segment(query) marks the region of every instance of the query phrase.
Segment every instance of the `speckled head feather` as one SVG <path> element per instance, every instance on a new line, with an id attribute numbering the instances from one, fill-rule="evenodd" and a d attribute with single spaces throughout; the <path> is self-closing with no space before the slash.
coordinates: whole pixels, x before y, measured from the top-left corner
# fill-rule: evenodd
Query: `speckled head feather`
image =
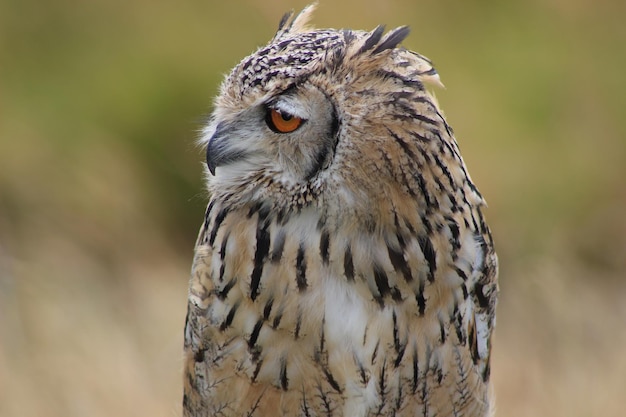
<path id="1" fill-rule="evenodd" d="M 270 43 L 245 59 L 234 68 L 222 87 L 222 94 L 233 94 L 233 99 L 245 99 L 247 90 L 259 87 L 269 92 L 272 85 L 280 79 L 289 79 L 294 83 L 319 70 L 341 69 L 341 65 L 359 66 L 365 64 L 374 68 L 382 63 L 380 53 L 396 48 L 410 32 L 407 26 L 397 28 L 384 36 L 384 26 L 379 26 L 370 32 L 345 30 L 339 31 L 333 29 L 321 30 L 307 30 L 307 23 L 315 7 L 309 6 L 291 20 L 292 13 L 286 14 L 281 21 L 278 31 Z M 415 62 L 422 70 L 425 82 L 433 81 L 438 84 L 438 76 L 428 60 L 419 56 L 425 62 Z"/>
<path id="2" fill-rule="evenodd" d="M 191 281 L 185 337 L 186 362 L 184 416 L 433 416 L 487 416 L 493 410 L 489 379 L 491 343 L 497 295 L 497 261 L 490 232 L 481 213 L 485 202 L 468 174 L 452 131 L 425 85 L 441 83 L 429 59 L 399 46 L 409 32 L 405 26 L 386 32 L 381 25 L 371 32 L 307 28 L 312 6 L 294 17 L 285 15 L 272 41 L 241 61 L 224 80 L 211 119 L 203 134 L 207 149 L 208 185 L 211 197 L 197 243 Z"/>
<path id="3" fill-rule="evenodd" d="M 253 108 L 269 105 L 278 98 L 287 96 L 299 89 L 312 88 L 323 94 L 333 113 L 335 128 L 360 129 L 363 125 L 359 115 L 341 111 L 359 109 L 359 103 L 367 104 L 361 97 L 366 96 L 370 101 L 377 97 L 371 93 L 377 89 L 381 91 L 379 102 L 385 101 L 389 104 L 397 100 L 394 94 L 399 93 L 398 105 L 403 103 L 411 93 L 429 98 L 417 101 L 410 106 L 430 105 L 420 113 L 432 113 L 435 118 L 441 118 L 434 99 L 425 92 L 424 84 L 440 85 L 439 77 L 429 60 L 420 55 L 396 46 L 408 35 L 408 27 L 399 27 L 383 36 L 384 27 L 380 26 L 370 32 L 345 30 L 325 30 L 303 31 L 305 23 L 312 11 L 311 7 L 300 13 L 290 24 L 288 19 L 283 22 L 277 34 L 271 42 L 243 60 L 233 70 L 223 83 L 220 96 L 216 100 L 213 121 L 206 129 L 204 137 L 207 142 L 217 128 L 223 128 L 233 121 L 241 122 L 237 117 Z M 293 160 L 291 166 L 294 170 L 308 163 L 294 158 L 303 152 L 290 146 L 279 157 L 288 153 Z M 392 116 L 390 109 L 383 109 L 388 120 L 376 127 L 386 126 L 408 119 L 403 115 Z M 274 167 L 264 164 L 256 171 L 249 170 L 248 174 L 275 174 Z M 233 190 L 232 194 L 244 199 L 247 194 Z M 209 145 L 208 150 L 209 156 L 220 154 Z M 241 149 L 231 155 L 243 156 L 248 150 Z M 361 115 L 371 119 L 376 117 L 375 111 Z M 222 179 L 218 176 L 210 179 L 210 184 L 215 184 Z M 282 185 L 295 182 L 283 176 Z M 403 104 L 399 109 L 404 114 L 409 107 Z M 307 175 L 307 180 L 317 179 L 315 175 Z M 219 187 L 210 187 L 212 192 L 219 192 Z M 245 177 L 245 184 L 249 186 L 248 176 Z"/>

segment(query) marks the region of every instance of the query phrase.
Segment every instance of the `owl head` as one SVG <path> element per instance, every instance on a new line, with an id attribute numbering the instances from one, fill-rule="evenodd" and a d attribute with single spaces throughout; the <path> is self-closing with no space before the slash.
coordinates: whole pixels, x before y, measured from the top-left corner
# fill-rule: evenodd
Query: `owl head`
<path id="1" fill-rule="evenodd" d="M 262 204 L 279 210 L 296 210 L 313 205 L 340 212 L 365 216 L 378 223 L 393 210 L 427 210 L 432 207 L 453 206 L 454 197 L 444 197 L 441 192 L 471 185 L 451 131 L 437 107 L 437 103 L 425 88 L 425 84 L 440 84 L 438 75 L 427 58 L 398 46 L 409 33 L 408 27 L 400 27 L 385 34 L 382 25 L 370 32 L 328 29 L 318 30 L 307 28 L 306 23 L 313 9 L 309 7 L 294 17 L 288 14 L 281 20 L 278 31 L 271 41 L 238 64 L 223 82 L 210 122 L 203 132 L 203 140 L 206 144 L 209 191 L 215 197 L 227 200 L 231 205 Z"/>

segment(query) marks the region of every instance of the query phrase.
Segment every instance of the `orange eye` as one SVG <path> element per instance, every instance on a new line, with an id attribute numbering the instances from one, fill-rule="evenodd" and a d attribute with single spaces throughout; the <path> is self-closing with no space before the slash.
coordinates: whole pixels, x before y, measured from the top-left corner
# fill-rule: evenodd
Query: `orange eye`
<path id="1" fill-rule="evenodd" d="M 269 109 L 266 119 L 266 123 L 267 123 L 271 130 L 277 133 L 289 133 L 294 131 L 300 127 L 304 121 L 304 120 L 300 118 L 279 110 L 273 109 Z"/>

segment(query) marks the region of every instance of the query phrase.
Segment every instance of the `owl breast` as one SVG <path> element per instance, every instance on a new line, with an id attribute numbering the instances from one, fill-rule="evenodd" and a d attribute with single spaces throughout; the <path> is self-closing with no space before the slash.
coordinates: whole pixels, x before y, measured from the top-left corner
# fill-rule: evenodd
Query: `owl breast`
<path id="1" fill-rule="evenodd" d="M 312 411 L 332 406 L 338 416 L 368 415 L 374 410 L 413 415 L 416 407 L 428 407 L 433 410 L 448 410 L 453 399 L 458 410 L 477 406 L 469 400 L 477 395 L 487 396 L 487 392 L 474 391 L 484 378 L 474 366 L 471 350 L 459 347 L 468 344 L 467 324 L 473 312 L 465 288 L 467 277 L 481 268 L 483 255 L 480 245 L 470 238 L 462 252 L 462 263 L 468 272 L 460 272 L 441 263 L 433 279 L 420 261 L 427 259 L 417 239 L 404 242 L 405 248 L 394 250 L 383 236 L 351 235 L 344 230 L 329 230 L 316 210 L 308 209 L 288 218 L 279 219 L 267 210 L 252 206 L 230 212 L 216 203 L 209 212 L 198 242 L 198 253 L 191 282 L 190 305 L 194 320 L 187 324 L 188 339 L 194 347 L 193 371 L 210 387 L 203 401 L 227 401 L 240 412 L 274 399 L 285 408 L 282 415 L 292 415 L 306 404 Z M 330 240 L 331 235 L 345 238 Z"/>

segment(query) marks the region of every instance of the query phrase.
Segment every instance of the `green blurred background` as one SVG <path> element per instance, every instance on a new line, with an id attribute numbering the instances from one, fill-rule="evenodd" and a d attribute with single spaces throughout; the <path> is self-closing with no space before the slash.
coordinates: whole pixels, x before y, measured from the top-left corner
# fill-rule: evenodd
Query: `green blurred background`
<path id="1" fill-rule="evenodd" d="M 241 1 L 1 0 L 0 5 L 0 416 L 180 416 L 183 323 L 192 250 L 207 198 L 202 179 L 203 152 L 194 144 L 222 77 L 239 60 L 270 39 L 284 11 L 302 8 L 307 1 Z M 472 176 L 489 202 L 488 219 L 494 233 L 501 262 L 501 292 L 493 368 L 499 416 L 622 416 L 626 379 L 626 73 L 626 2 L 602 0 L 492 1 L 325 1 L 321 2 L 313 22 L 318 26 L 371 29 L 381 22 L 391 27 L 408 24 L 413 30 L 405 45 L 433 59 L 447 88 L 436 92 L 458 139 Z"/>

